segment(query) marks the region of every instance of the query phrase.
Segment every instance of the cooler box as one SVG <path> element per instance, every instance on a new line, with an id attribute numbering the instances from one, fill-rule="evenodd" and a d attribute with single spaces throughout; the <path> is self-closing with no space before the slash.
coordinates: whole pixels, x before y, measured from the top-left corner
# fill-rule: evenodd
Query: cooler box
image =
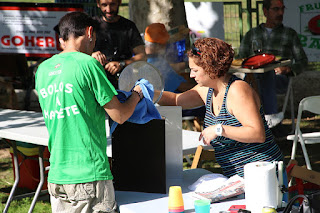
<path id="1" fill-rule="evenodd" d="M 39 184 L 40 178 L 39 169 L 40 171 L 38 158 L 39 156 L 39 149 L 37 145 L 30 144 L 21 142 L 16 142 L 17 148 L 24 156 L 22 156 L 18 151 L 18 162 L 20 166 L 19 170 L 20 172 L 20 179 L 18 185 L 18 187 L 22 188 L 26 188 L 31 190 L 35 190 Z M 49 155 L 50 155 L 47 147 L 45 147 L 43 155 L 44 160 L 45 159 L 49 159 Z M 15 169 L 13 155 L 13 150 L 14 149 L 10 148 L 10 152 L 12 159 L 14 175 L 15 178 Z M 45 181 L 42 189 L 47 189 L 47 177 L 45 177 Z M 44 161 L 44 167 L 49 166 L 49 162 L 48 161 Z"/>

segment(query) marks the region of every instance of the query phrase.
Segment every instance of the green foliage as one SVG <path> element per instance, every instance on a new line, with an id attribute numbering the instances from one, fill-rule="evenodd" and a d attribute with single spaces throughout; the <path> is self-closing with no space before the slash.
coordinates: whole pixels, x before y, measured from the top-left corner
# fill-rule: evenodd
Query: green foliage
<path id="1" fill-rule="evenodd" d="M 29 209 L 32 201 L 32 198 L 25 198 L 21 200 L 18 200 L 20 201 L 15 200 L 11 202 L 10 207 L 8 213 L 17 213 L 28 212 Z M 49 202 L 50 201 L 38 201 L 33 211 L 35 213 L 51 213 L 51 206 Z M 3 211 L 5 204 L 1 203 L 3 204 L 0 204 L 0 211 Z"/>
<path id="2" fill-rule="evenodd" d="M 309 61 L 307 70 L 312 71 L 320 71 L 320 62 L 318 61 L 316 62 L 310 62 Z"/>

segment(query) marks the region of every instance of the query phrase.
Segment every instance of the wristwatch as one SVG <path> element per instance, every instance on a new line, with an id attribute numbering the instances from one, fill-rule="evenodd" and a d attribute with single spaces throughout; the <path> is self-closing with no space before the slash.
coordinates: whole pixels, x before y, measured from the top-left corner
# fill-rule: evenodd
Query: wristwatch
<path id="1" fill-rule="evenodd" d="M 126 65 L 124 60 L 121 60 L 119 63 L 121 69 L 123 69 L 125 66 Z"/>
<path id="2" fill-rule="evenodd" d="M 215 130 L 216 135 L 218 136 L 222 136 L 223 129 L 221 124 L 217 124 Z"/>

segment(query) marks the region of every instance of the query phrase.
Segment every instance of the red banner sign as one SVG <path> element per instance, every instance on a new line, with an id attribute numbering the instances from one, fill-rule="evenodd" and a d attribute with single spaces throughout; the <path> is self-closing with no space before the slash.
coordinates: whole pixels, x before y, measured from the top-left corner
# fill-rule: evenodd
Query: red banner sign
<path id="1" fill-rule="evenodd" d="M 6 5 L 0 2 L 0 21 L 1 25 L 0 36 L 0 53 L 21 53 L 26 54 L 27 57 L 49 57 L 59 52 L 60 51 L 58 37 L 53 28 L 57 25 L 61 17 L 65 15 L 66 13 L 74 11 L 83 11 L 82 5 L 78 4 L 55 4 L 19 3 L 5 3 Z"/>

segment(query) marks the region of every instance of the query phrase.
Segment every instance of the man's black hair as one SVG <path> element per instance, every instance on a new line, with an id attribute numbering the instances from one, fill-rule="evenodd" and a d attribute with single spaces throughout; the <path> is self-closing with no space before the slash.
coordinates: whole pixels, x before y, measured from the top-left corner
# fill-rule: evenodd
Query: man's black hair
<path id="1" fill-rule="evenodd" d="M 53 29 L 60 37 L 59 27 L 58 23 Z"/>
<path id="2" fill-rule="evenodd" d="M 58 23 L 59 28 L 58 33 L 59 31 L 59 36 L 65 41 L 72 37 L 76 38 L 85 34 L 86 27 L 92 26 L 94 31 L 96 31 L 98 25 L 96 21 L 91 18 L 90 16 L 85 13 L 81 12 L 72 12 L 65 15 L 60 19 L 59 24 Z"/>
<path id="3" fill-rule="evenodd" d="M 271 2 L 274 0 L 263 0 L 263 8 L 264 8 L 268 10 L 269 10 L 271 6 Z M 280 0 L 282 1 L 284 0 Z"/>

